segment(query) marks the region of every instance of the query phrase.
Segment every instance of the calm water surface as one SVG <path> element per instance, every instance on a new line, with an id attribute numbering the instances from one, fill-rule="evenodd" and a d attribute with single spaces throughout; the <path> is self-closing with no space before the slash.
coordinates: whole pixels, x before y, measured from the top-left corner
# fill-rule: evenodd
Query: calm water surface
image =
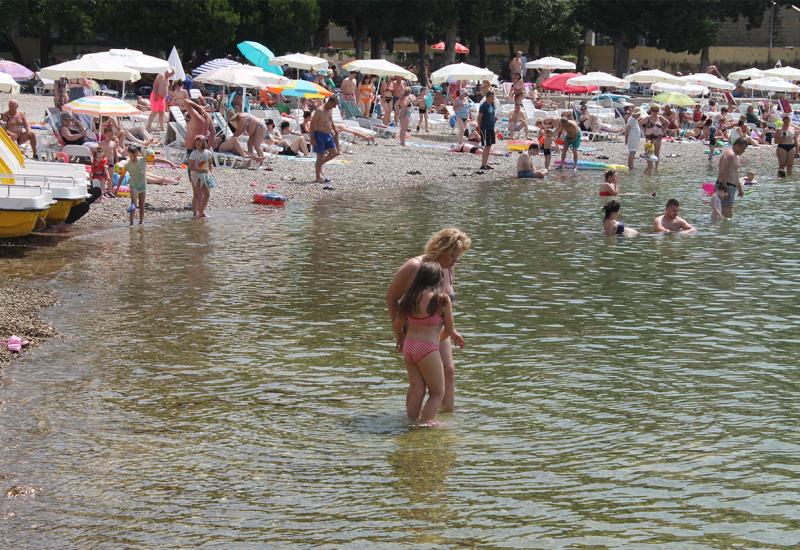
<path id="1" fill-rule="evenodd" d="M 628 191 L 658 192 L 659 198 L 623 197 L 622 219 L 631 227 L 646 228 L 671 194 L 684 200 L 683 214 L 701 229 L 697 236 L 606 239 L 601 234 L 600 200 L 594 195 L 598 172 L 534 183 L 509 182 L 407 190 L 376 198 L 356 197 L 218 213 L 206 222 L 178 221 L 89 231 L 0 264 L 3 276 L 33 270 L 59 293 L 62 303 L 48 314 L 65 338 L 50 342 L 13 367 L 0 394 L 0 489 L 19 482 L 42 487 L 40 496 L 0 500 L 0 541 L 4 547 L 144 546 L 293 547 L 557 547 L 586 545 L 684 547 L 795 547 L 800 545 L 800 443 L 796 430 L 800 413 L 800 262 L 796 225 L 800 212 L 797 183 L 765 181 L 737 205 L 735 220 L 720 227 L 708 223 L 708 207 L 698 188 L 705 166 L 689 182 L 666 165 L 660 177 L 643 182 L 632 176 L 622 180 Z M 401 358 L 394 352 L 383 304 L 386 285 L 396 266 L 419 250 L 431 231 L 454 223 L 473 236 L 473 248 L 458 265 L 456 322 L 468 345 L 457 354 L 457 412 L 443 417 L 443 429 L 409 429 L 403 415 L 405 376 Z"/>

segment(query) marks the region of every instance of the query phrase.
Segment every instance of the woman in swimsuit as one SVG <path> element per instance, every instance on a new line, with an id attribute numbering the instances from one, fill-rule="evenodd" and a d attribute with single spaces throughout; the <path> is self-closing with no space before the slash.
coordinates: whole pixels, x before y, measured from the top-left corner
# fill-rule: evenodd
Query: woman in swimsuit
<path id="1" fill-rule="evenodd" d="M 619 193 L 619 186 L 617 180 L 617 174 L 615 170 L 607 170 L 604 175 L 604 182 L 600 185 L 599 194 L 601 197 L 610 196 L 617 196 Z"/>
<path id="2" fill-rule="evenodd" d="M 644 136 L 652 141 L 655 148 L 654 153 L 656 157 L 660 158 L 661 141 L 666 129 L 669 125 L 669 121 L 659 114 L 659 108 L 653 104 L 649 110 L 649 115 L 639 121 L 644 131 Z M 656 171 L 658 168 L 659 160 L 656 160 Z"/>
<path id="3" fill-rule="evenodd" d="M 620 203 L 615 200 L 612 200 L 603 207 L 603 211 L 605 216 L 604 221 L 604 231 L 606 236 L 622 235 L 627 236 L 637 236 L 639 232 L 632 228 L 626 228 L 623 222 L 619 220 Z"/>
<path id="4" fill-rule="evenodd" d="M 398 314 L 398 302 L 407 291 L 421 266 L 425 261 L 436 261 L 445 271 L 441 290 L 450 297 L 451 302 L 455 302 L 454 283 L 454 267 L 464 253 L 470 248 L 471 238 L 456 228 L 445 228 L 434 234 L 426 245 L 424 254 L 409 259 L 400 267 L 393 277 L 387 292 L 386 302 L 390 317 L 394 321 Z M 446 339 L 439 342 L 439 353 L 443 364 L 445 389 L 441 408 L 446 411 L 453 410 L 455 376 L 451 340 Z M 410 379 L 409 398 L 421 402 L 426 390 L 425 380 L 420 376 L 415 376 Z M 402 350 L 405 334 L 403 327 L 394 326 L 398 350 Z"/>
<path id="5" fill-rule="evenodd" d="M 585 105 L 581 105 L 580 110 L 580 115 L 578 119 L 578 125 L 581 130 L 587 132 L 593 132 L 594 122 L 594 117 L 591 116 L 588 111 L 588 107 Z"/>
<path id="6" fill-rule="evenodd" d="M 261 147 L 268 130 L 266 124 L 262 122 L 257 118 L 247 113 L 239 113 L 236 117 L 236 130 L 233 135 L 237 137 L 243 134 L 249 136 L 247 144 L 247 150 L 249 155 L 256 160 L 261 161 L 265 158 Z"/>
<path id="7" fill-rule="evenodd" d="M 779 177 L 791 176 L 794 160 L 798 150 L 798 138 L 796 129 L 792 125 L 790 116 L 784 116 L 782 120 L 784 125 L 777 131 L 776 138 L 777 147 L 776 152 L 779 165 L 778 172 Z"/>
<path id="8" fill-rule="evenodd" d="M 427 88 L 423 87 L 421 90 L 416 102 L 419 114 L 419 119 L 417 124 L 416 131 L 419 132 L 421 126 L 424 126 L 425 132 L 429 132 L 428 109 L 428 100 L 430 96 Z"/>
<path id="9" fill-rule="evenodd" d="M 399 135 L 400 145 L 405 147 L 405 141 L 411 119 L 412 103 L 413 100 L 410 88 L 406 88 L 400 98 L 396 103 L 395 107 L 396 111 L 396 120 L 399 120 L 399 127 L 400 125 Z"/>
<path id="10" fill-rule="evenodd" d="M 384 125 L 389 125 L 391 115 L 393 98 L 391 89 L 388 80 L 383 80 L 380 85 L 379 96 L 380 94 L 380 103 Z"/>
<path id="11" fill-rule="evenodd" d="M 374 90 L 372 76 L 368 75 L 363 77 L 363 79 L 358 89 L 358 98 L 360 109 L 362 114 L 366 119 L 370 116 L 372 104 L 374 97 Z"/>
<path id="12" fill-rule="evenodd" d="M 406 411 L 408 419 L 413 422 L 419 422 L 424 425 L 432 423 L 441 407 L 445 392 L 445 378 L 442 358 L 439 352 L 440 342 L 451 337 L 461 348 L 464 344 L 463 337 L 456 331 L 454 325 L 451 298 L 441 290 L 445 271 L 439 263 L 434 261 L 426 261 L 420 265 L 411 284 L 397 305 L 397 314 L 392 322 L 395 330 L 407 329 L 403 343 L 403 354 L 410 384 L 406 399 Z M 424 391 L 421 395 L 416 389 L 416 383 L 421 378 L 428 390 L 428 399 L 423 408 Z"/>

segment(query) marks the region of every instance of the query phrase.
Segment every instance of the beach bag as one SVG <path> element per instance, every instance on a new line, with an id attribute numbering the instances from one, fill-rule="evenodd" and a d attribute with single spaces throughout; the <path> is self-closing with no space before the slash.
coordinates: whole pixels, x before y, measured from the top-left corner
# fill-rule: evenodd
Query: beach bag
<path id="1" fill-rule="evenodd" d="M 451 128 L 455 128 L 456 124 L 456 119 L 455 115 L 452 115 L 449 120 L 449 124 Z"/>
<path id="2" fill-rule="evenodd" d="M 216 184 L 216 180 L 213 174 L 209 173 L 208 173 L 205 180 L 205 185 L 206 183 L 207 188 L 211 189 L 215 188 Z"/>

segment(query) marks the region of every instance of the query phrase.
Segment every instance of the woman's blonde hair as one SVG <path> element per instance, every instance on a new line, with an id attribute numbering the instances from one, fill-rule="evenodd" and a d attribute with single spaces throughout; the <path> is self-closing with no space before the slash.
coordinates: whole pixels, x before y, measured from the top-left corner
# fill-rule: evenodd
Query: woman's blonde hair
<path id="1" fill-rule="evenodd" d="M 443 255 L 449 253 L 453 253 L 460 256 L 468 250 L 471 245 L 471 238 L 457 228 L 449 227 L 441 230 L 432 235 L 425 247 L 425 256 L 432 260 L 437 260 Z"/>

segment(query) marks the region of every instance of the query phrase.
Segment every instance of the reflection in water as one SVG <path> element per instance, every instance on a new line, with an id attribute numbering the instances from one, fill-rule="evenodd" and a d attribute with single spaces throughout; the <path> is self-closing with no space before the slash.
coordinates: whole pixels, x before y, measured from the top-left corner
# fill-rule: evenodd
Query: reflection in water
<path id="1" fill-rule="evenodd" d="M 791 221 L 800 213 L 792 196 L 767 178 L 739 204 L 735 221 L 712 227 L 698 183 L 675 178 L 666 162 L 659 177 L 644 182 L 631 175 L 623 183 L 629 192 L 658 192 L 660 197 L 622 197 L 626 225 L 646 230 L 668 195 L 681 196 L 684 217 L 701 228 L 697 237 L 603 238 L 594 175 L 555 175 L 547 182 L 505 182 L 444 187 L 432 185 L 383 197 L 337 198 L 218 215 L 210 219 L 96 230 L 0 263 L 4 275 L 26 273 L 52 280 L 63 303 L 51 313 L 65 340 L 49 342 L 12 370 L 14 383 L 0 393 L 5 405 L 0 433 L 0 490 L 16 484 L 43 488 L 36 498 L 0 499 L 0 540 L 7 546 L 89 546 L 114 540 L 120 546 L 274 545 L 511 547 L 628 546 L 635 543 L 681 547 L 800 545 L 796 430 L 800 257 Z M 392 343 L 383 303 L 389 277 L 405 258 L 419 253 L 428 236 L 445 224 L 458 225 L 473 237 L 473 248 L 459 264 L 457 322 L 467 347 L 456 352 L 457 410 L 440 430 L 410 429 L 402 418 L 406 371 Z"/>

